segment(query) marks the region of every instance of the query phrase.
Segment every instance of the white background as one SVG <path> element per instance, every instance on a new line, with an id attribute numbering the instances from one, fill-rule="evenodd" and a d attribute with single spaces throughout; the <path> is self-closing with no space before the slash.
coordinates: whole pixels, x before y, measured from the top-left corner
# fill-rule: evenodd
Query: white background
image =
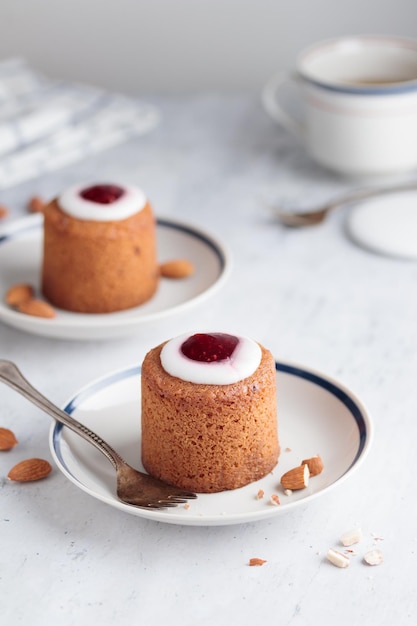
<path id="1" fill-rule="evenodd" d="M 78 80 L 134 94 L 180 94 L 198 91 L 258 91 L 272 72 L 290 66 L 298 50 L 317 40 L 344 34 L 389 34 L 417 37 L 417 4 L 415 0 L 351 0 L 343 2 L 331 0 L 0 0 L 0 59 L 15 55 L 23 55 L 34 65 L 52 77 Z"/>

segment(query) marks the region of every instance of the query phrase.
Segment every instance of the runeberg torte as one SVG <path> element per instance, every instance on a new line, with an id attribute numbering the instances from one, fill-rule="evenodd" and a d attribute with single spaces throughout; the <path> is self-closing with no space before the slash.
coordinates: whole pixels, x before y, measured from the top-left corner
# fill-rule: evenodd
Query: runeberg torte
<path id="1" fill-rule="evenodd" d="M 140 305 L 150 299 L 157 289 L 159 277 L 156 247 L 156 226 L 152 208 L 141 190 L 135 187 L 110 184 L 97 184 L 72 187 L 48 204 L 44 210 L 44 234 L 42 276 L 42 291 L 46 299 L 55 306 L 65 310 L 83 313 L 107 313 L 126 309 Z"/>
<path id="2" fill-rule="evenodd" d="M 275 363 L 270 351 L 250 339 L 222 333 L 199 333 L 175 338 L 152 349 L 145 357 L 142 367 L 142 463 L 150 474 L 176 486 L 202 493 L 216 492 L 238 488 L 257 480 L 269 473 L 277 463 L 280 451 L 277 432 L 276 383 Z"/>

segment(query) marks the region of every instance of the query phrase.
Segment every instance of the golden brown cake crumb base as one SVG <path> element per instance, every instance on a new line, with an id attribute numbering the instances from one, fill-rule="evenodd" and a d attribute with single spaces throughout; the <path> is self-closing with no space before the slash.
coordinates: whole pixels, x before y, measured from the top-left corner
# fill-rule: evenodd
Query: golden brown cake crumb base
<path id="1" fill-rule="evenodd" d="M 275 363 L 271 353 L 261 346 L 262 352 L 261 364 L 254 374 L 237 383 L 225 385 L 194 384 L 169 375 L 163 368 L 160 361 L 161 345 L 149 352 L 145 357 L 142 368 L 142 463 L 149 473 L 171 484 L 202 493 L 215 492 L 238 488 L 263 477 L 273 469 L 278 460 L 279 448 L 277 432 L 276 387 Z"/>
<path id="2" fill-rule="evenodd" d="M 102 222 L 75 219 L 61 211 L 55 199 L 44 209 L 44 248 L 42 272 L 42 290 L 45 297 L 55 306 L 66 310 L 84 313 L 103 313 L 127 309 L 141 304 L 150 299 L 156 291 L 159 278 L 156 250 L 155 221 L 149 204 L 132 216 L 120 221 Z"/>

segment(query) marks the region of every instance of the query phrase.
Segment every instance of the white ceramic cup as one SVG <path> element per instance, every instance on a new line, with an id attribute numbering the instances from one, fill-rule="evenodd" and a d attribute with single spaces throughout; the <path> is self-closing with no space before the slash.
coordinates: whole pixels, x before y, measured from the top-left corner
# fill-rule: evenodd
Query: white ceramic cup
<path id="1" fill-rule="evenodd" d="M 371 35 L 340 38 L 322 42 L 308 48 L 299 55 L 294 73 L 273 75 L 263 90 L 263 104 L 272 118 L 282 124 L 301 138 L 312 158 L 325 167 L 345 175 L 360 176 L 391 174 L 408 171 L 417 167 L 417 41 L 405 38 Z M 299 93 L 303 107 L 302 119 L 296 119 L 282 102 L 285 85 L 289 80 L 299 85 Z"/>

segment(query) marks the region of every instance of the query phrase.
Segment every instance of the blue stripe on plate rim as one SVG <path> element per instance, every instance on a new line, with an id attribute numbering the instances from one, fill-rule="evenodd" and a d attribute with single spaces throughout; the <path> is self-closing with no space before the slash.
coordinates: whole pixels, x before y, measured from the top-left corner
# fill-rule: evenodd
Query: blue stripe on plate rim
<path id="1" fill-rule="evenodd" d="M 227 259 L 224 251 L 219 246 L 214 239 L 201 231 L 196 227 L 179 222 L 173 221 L 166 218 L 157 218 L 157 226 L 173 229 L 187 234 L 198 239 L 207 245 L 215 254 L 219 260 L 221 273 L 227 265 Z M 42 225 L 42 218 L 39 214 L 21 219 L 4 228 L 5 232 L 0 234 L 0 245 L 14 239 L 19 237 L 23 234 L 40 229 Z"/>
<path id="2" fill-rule="evenodd" d="M 346 407 L 350 412 L 356 423 L 359 431 L 359 445 L 357 453 L 351 465 L 346 471 L 355 464 L 360 457 L 365 447 L 369 435 L 363 413 L 361 409 L 351 396 L 339 386 L 327 379 L 315 373 L 300 368 L 296 366 L 280 363 L 276 363 L 276 370 L 294 375 L 309 381 L 325 389 L 338 398 Z"/>
<path id="3" fill-rule="evenodd" d="M 211 248 L 218 258 L 221 266 L 221 270 L 223 271 L 226 265 L 227 260 L 222 249 L 220 249 L 214 240 L 194 226 L 189 226 L 183 223 L 169 220 L 165 218 L 157 218 L 157 225 L 163 227 L 174 229 L 185 233 L 197 238 Z"/>
<path id="4" fill-rule="evenodd" d="M 364 452 L 366 445 L 370 443 L 370 434 L 362 410 L 354 399 L 336 383 L 312 371 L 306 370 L 296 365 L 276 362 L 275 367 L 277 371 L 301 378 L 321 387 L 338 398 L 343 405 L 348 409 L 355 421 L 359 432 L 359 444 L 357 452 L 350 466 L 344 471 L 346 475 L 356 463 Z M 83 388 L 72 398 L 63 409 L 70 415 L 87 399 L 106 387 L 134 376 L 140 376 L 141 366 L 137 365 L 121 370 L 99 379 L 94 383 Z M 57 423 L 54 428 L 52 437 L 53 447 L 58 459 L 67 472 L 77 480 L 68 467 L 61 453 L 60 442 L 63 424 Z"/>

